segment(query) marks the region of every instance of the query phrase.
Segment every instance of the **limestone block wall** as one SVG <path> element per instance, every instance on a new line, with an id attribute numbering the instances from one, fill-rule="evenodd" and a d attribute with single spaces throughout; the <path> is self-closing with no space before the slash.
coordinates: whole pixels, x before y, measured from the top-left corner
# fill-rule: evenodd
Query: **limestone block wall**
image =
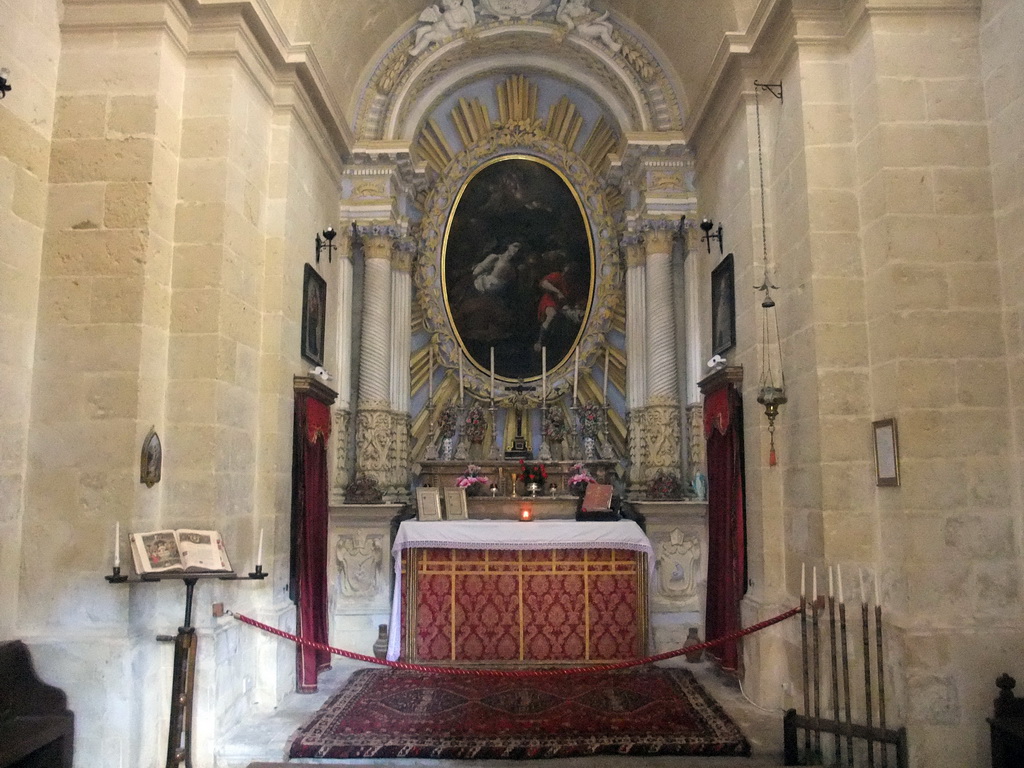
<path id="1" fill-rule="evenodd" d="M 4 406 L 0 411 L 0 603 L 7 607 L 0 616 L 0 638 L 15 637 L 17 623 L 25 485 L 24 469 L 27 451 L 39 273 L 45 223 L 50 150 L 60 45 L 57 1 L 33 3 L 5 3 L 6 22 L 0 30 L 1 67 L 9 68 L 12 90 L 0 104 L 0 227 L 4 243 L 0 256 L 0 392 Z"/>

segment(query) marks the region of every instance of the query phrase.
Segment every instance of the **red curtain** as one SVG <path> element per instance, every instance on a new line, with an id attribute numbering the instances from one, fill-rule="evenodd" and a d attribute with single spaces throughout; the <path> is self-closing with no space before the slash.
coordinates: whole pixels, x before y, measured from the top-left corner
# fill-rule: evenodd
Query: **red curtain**
<path id="1" fill-rule="evenodd" d="M 298 635 L 302 638 L 328 644 L 328 597 L 326 572 L 327 560 L 328 512 L 327 443 L 330 431 L 330 410 L 327 405 L 305 394 L 296 394 L 293 469 L 292 584 L 298 611 Z M 297 646 L 297 690 L 301 692 L 316 692 L 319 672 L 330 667 L 330 652 Z"/>
<path id="2" fill-rule="evenodd" d="M 709 537 L 706 624 L 707 641 L 711 641 L 741 629 L 740 604 L 746 588 L 746 561 L 743 481 L 742 413 L 740 397 L 730 383 L 709 395 L 705 399 L 705 433 L 707 440 Z M 739 642 L 731 642 L 709 650 L 709 654 L 716 658 L 723 669 L 738 671 L 740 658 Z"/>

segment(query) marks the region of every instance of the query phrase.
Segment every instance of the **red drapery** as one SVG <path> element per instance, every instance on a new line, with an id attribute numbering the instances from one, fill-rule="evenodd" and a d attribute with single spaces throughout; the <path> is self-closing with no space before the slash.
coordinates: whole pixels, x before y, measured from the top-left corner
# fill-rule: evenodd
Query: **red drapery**
<path id="1" fill-rule="evenodd" d="M 706 625 L 706 639 L 711 641 L 741 629 L 740 603 L 745 592 L 746 578 L 745 526 L 744 513 L 742 447 L 742 414 L 740 398 L 732 385 L 728 385 L 706 396 L 705 403 L 704 424 L 707 441 L 709 538 Z M 739 646 L 737 642 L 725 644 L 709 651 L 725 670 L 739 670 Z"/>
<path id="2" fill-rule="evenodd" d="M 293 461 L 294 504 L 293 511 L 293 591 L 298 611 L 298 635 L 303 638 L 326 644 L 328 640 L 328 598 L 326 573 L 327 555 L 328 519 L 327 441 L 330 431 L 330 408 L 325 404 L 304 394 L 297 394 L 295 406 L 295 447 Z M 319 672 L 330 667 L 330 652 L 297 646 L 297 689 L 301 692 L 316 692 Z"/>

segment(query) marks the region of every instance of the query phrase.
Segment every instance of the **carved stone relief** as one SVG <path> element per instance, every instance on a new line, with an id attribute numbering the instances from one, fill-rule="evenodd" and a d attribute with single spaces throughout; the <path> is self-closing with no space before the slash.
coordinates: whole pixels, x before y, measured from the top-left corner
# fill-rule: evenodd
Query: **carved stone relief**
<path id="1" fill-rule="evenodd" d="M 698 597 L 698 583 L 702 565 L 702 556 L 700 540 L 694 535 L 675 528 L 671 532 L 667 540 L 661 541 L 655 545 L 657 582 L 656 587 L 657 596 L 675 603 L 682 603 L 694 600 Z"/>
<path id="2" fill-rule="evenodd" d="M 347 534 L 339 537 L 335 549 L 335 555 L 337 562 L 337 586 L 336 595 L 342 598 L 351 598 L 370 599 L 377 596 L 386 587 L 384 549 L 387 543 L 383 534 Z"/>

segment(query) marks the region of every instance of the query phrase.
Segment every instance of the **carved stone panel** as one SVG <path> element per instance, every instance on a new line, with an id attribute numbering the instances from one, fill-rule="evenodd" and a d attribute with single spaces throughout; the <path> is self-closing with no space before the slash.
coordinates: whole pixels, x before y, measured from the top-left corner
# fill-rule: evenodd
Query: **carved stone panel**
<path id="1" fill-rule="evenodd" d="M 386 603 L 389 587 L 389 577 L 385 555 L 388 543 L 385 534 L 363 531 L 342 534 L 337 537 L 334 549 L 336 574 L 332 597 L 336 600 L 336 611 L 343 611 L 342 604 L 352 607 L 357 605 L 380 604 L 382 596 Z"/>
<path id="2" fill-rule="evenodd" d="M 681 607 L 695 603 L 699 597 L 698 584 L 703 559 L 700 540 L 696 535 L 674 528 L 666 539 L 656 544 L 656 595 Z"/>

